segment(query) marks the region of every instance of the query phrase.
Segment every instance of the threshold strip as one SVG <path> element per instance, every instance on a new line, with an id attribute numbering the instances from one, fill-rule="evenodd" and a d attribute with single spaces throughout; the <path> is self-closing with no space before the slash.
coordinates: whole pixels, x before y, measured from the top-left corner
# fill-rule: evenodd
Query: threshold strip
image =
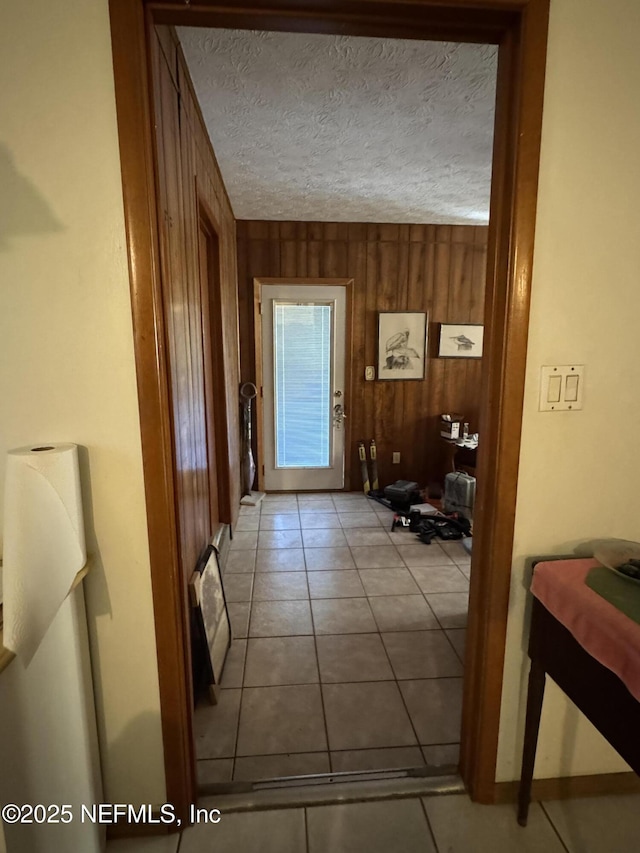
<path id="1" fill-rule="evenodd" d="M 200 786 L 198 805 L 214 807 L 224 812 L 263 810 L 280 808 L 335 804 L 377 800 L 464 793 L 464 785 L 455 766 L 438 768 L 437 774 L 427 768 L 333 773 L 281 778 L 251 782 L 216 783 Z"/>

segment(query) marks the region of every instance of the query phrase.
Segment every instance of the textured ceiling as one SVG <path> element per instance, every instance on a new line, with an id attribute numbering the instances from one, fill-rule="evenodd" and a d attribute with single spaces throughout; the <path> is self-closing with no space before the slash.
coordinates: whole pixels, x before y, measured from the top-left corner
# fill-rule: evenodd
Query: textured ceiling
<path id="1" fill-rule="evenodd" d="M 356 37 L 188 28 L 177 30 L 236 217 L 242 219 L 301 220 L 482 224 L 488 221 L 497 52 L 493 46 Z"/>

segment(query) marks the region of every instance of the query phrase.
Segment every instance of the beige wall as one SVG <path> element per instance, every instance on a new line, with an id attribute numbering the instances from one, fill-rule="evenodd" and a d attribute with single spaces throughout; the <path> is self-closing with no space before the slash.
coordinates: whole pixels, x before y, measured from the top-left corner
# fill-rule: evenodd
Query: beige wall
<path id="1" fill-rule="evenodd" d="M 525 664 L 525 556 L 544 553 L 571 553 L 580 542 L 605 535 L 640 540 L 640 453 L 635 445 L 636 426 L 640 421 L 640 278 L 640 157 L 640 111 L 637 100 L 640 89 L 640 4 L 635 0 L 552 0 L 535 257 L 522 449 L 498 769 L 498 780 L 517 778 L 519 769 L 527 668 Z M 552 684 L 545 700 L 536 775 L 544 777 L 622 771 L 627 767 Z M 583 412 L 539 413 L 536 408 L 541 364 L 585 363 L 587 369 Z"/>
<path id="2" fill-rule="evenodd" d="M 0 119 L 0 391 L 2 418 L 0 441 L 0 486 L 4 481 L 5 449 L 33 442 L 70 440 L 88 449 L 82 456 L 89 548 L 94 560 L 87 593 L 106 797 L 115 802 L 163 802 L 165 794 L 157 675 L 139 430 L 107 0 L 34 0 L 28 3 L 3 3 L 0 31 L 0 87 L 3 113 Z"/>

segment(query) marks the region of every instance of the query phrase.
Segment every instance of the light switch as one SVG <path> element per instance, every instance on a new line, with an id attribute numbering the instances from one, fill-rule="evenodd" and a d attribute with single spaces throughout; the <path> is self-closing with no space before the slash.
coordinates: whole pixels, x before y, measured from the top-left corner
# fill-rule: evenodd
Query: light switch
<path id="1" fill-rule="evenodd" d="M 579 375 L 570 374 L 572 375 L 567 375 L 565 385 L 565 393 L 564 398 L 566 402 L 575 402 L 578 400 L 579 380 Z"/>
<path id="2" fill-rule="evenodd" d="M 547 402 L 552 403 L 559 403 L 561 397 L 562 377 L 558 375 L 553 375 L 549 377 L 547 389 Z"/>
<path id="3" fill-rule="evenodd" d="M 582 400 L 584 383 L 584 365 L 577 365 L 554 365 L 542 367 L 540 388 L 539 405 L 539 411 L 559 411 L 578 410 L 582 409 L 583 404 Z"/>
<path id="4" fill-rule="evenodd" d="M 371 381 L 375 379 L 375 367 L 373 366 L 366 366 L 365 369 L 365 380 L 367 381 Z"/>

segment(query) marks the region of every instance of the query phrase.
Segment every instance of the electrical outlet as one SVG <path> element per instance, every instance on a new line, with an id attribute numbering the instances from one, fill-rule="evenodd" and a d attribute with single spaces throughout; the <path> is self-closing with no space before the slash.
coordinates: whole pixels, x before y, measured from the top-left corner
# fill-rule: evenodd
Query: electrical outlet
<path id="1" fill-rule="evenodd" d="M 366 366 L 365 369 L 365 380 L 367 381 L 371 381 L 375 379 L 375 367 L 373 366 Z"/>
<path id="2" fill-rule="evenodd" d="M 399 464 L 401 456 L 400 452 L 393 452 L 392 457 L 392 464 Z"/>

